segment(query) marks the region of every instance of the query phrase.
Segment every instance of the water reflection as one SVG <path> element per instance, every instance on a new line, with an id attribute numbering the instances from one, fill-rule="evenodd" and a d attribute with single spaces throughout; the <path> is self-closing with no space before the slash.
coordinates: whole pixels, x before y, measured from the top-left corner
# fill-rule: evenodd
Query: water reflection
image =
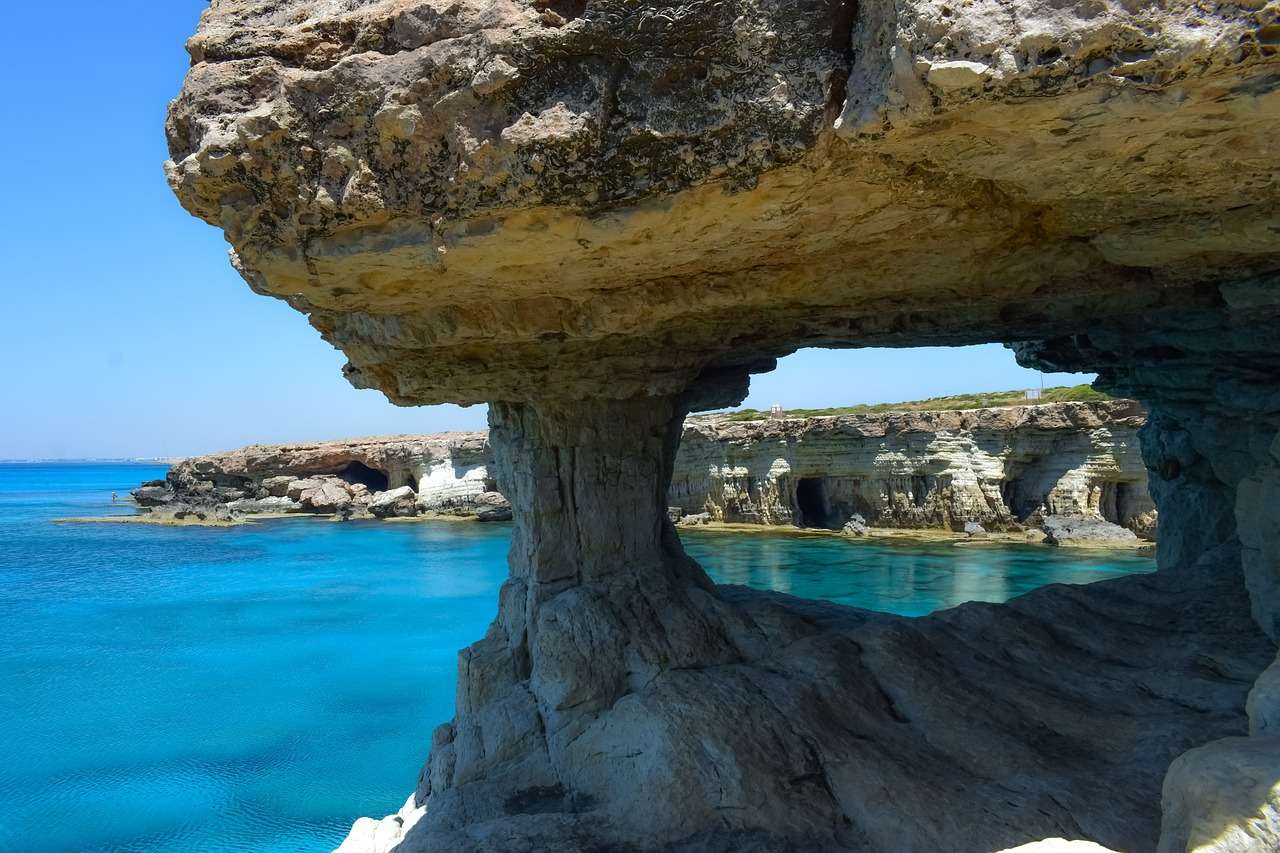
<path id="1" fill-rule="evenodd" d="M 825 599 L 855 607 L 916 617 L 968 601 L 1002 602 L 1049 583 L 1081 584 L 1155 569 L 1153 558 L 1128 552 L 1075 551 L 1036 545 L 1004 544 L 980 545 L 842 539 L 830 536 L 788 536 L 681 530 L 686 550 L 704 566 L 715 582 L 774 590 L 802 597 Z"/>

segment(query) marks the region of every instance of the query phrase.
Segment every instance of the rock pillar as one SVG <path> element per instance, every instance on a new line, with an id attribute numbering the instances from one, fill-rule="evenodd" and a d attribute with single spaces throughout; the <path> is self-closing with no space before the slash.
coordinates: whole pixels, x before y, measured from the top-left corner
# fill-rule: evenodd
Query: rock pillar
<path id="1" fill-rule="evenodd" d="M 644 736 L 641 730 L 612 734 L 595 726 L 601 715 L 654 680 L 664 670 L 712 666 L 741 660 L 732 612 L 719 602 L 706 575 L 684 552 L 667 516 L 665 496 L 685 411 L 673 397 L 555 403 L 495 403 L 490 410 L 491 433 L 499 483 L 512 504 L 515 524 L 509 557 L 510 575 L 502 590 L 498 613 L 485 638 L 461 652 L 456 720 L 437 731 L 431 759 L 419 785 L 418 802 L 428 803 L 434 826 L 467 824 L 493 817 L 551 810 L 566 815 L 619 787 L 617 773 L 635 772 L 631 782 L 643 786 L 643 772 L 630 767 L 625 742 Z"/>
<path id="2" fill-rule="evenodd" d="M 1250 619 L 1238 570 L 1164 572 L 1081 588 L 1048 587 L 1005 606 L 970 605 L 919 619 L 906 619 L 713 584 L 683 551 L 665 512 L 665 497 L 685 405 L 673 397 L 504 403 L 490 407 L 496 471 L 515 514 L 509 576 L 487 636 L 460 653 L 456 718 L 438 729 L 417 791 L 400 815 L 357 824 L 343 853 L 434 853 L 472 849 L 549 853 L 602 849 L 711 853 L 751 850 L 951 850 L 980 853 L 1054 835 L 1084 836 L 1123 849 L 1152 853 L 1158 822 L 1159 782 L 1172 759 L 1189 748 L 1246 731 L 1242 708 L 1248 686 L 1275 652 Z M 1129 639 L 1135 625 L 1145 626 L 1140 644 Z M 1159 725 L 1116 722 L 1155 719 Z"/>

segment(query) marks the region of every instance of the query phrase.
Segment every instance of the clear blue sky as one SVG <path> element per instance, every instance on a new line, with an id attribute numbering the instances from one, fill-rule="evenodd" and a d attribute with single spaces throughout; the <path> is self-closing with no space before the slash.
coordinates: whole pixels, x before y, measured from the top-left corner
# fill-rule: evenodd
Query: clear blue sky
<path id="1" fill-rule="evenodd" d="M 0 61 L 0 154 L 6 169 L 5 203 L 0 208 L 0 283 L 6 320 L 0 339 L 0 458 L 167 456 L 211 451 L 250 443 L 483 427 L 484 407 L 395 408 L 374 392 L 353 390 L 339 375 L 344 360 L 284 303 L 254 295 L 229 266 L 221 232 L 188 216 L 171 196 L 163 177 L 165 106 L 178 90 L 188 60 L 182 47 L 206 4 L 203 0 L 117 0 L 111 4 L 73 0 L 58 5 L 52 31 L 48 4 L 10 3 L 5 11 L 7 32 L 49 35 L 8 39 Z M 756 379 L 748 405 L 765 409 L 774 401 L 797 407 L 909 399 L 955 392 L 1036 386 L 1039 375 L 1017 367 L 1008 351 L 992 346 L 952 350 L 805 351 L 785 360 L 777 372 Z"/>

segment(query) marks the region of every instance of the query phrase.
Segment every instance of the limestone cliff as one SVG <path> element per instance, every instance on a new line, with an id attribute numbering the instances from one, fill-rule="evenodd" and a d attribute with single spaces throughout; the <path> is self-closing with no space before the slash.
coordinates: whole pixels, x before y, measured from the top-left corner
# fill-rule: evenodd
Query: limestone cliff
<path id="1" fill-rule="evenodd" d="M 666 502 L 688 516 L 708 515 L 718 521 L 840 529 L 855 513 L 874 527 L 963 529 L 969 521 L 993 531 L 1038 527 L 1045 516 L 1104 520 L 1154 539 L 1155 517 L 1136 435 L 1145 415 L 1133 402 L 1065 403 L 974 410 L 738 421 L 720 415 L 687 418 Z M 493 461 L 485 433 L 461 433 L 249 448 L 179 461 L 166 481 L 134 492 L 140 504 L 151 507 L 221 504 L 232 514 L 347 511 L 381 516 L 444 513 L 479 515 L 486 519 L 510 517 L 491 472 Z"/>
<path id="2" fill-rule="evenodd" d="M 1128 850 L 1279 849 L 1280 739 L 1249 733 L 1244 697 L 1280 639 L 1280 181 L 1280 9 L 1273 0 L 1208 3 L 1146 0 L 863 0 L 212 0 L 188 46 L 193 64 L 168 116 L 169 181 L 185 209 L 226 233 L 236 266 L 254 291 L 285 300 L 348 357 L 347 378 L 403 404 L 489 401 L 494 470 L 514 513 L 509 575 L 488 633 L 460 654 L 456 718 L 438 728 L 406 820 L 394 816 L 351 842 L 366 851 L 809 850 L 989 852 L 1056 835 Z M 799 347 L 991 343 L 1011 344 L 1025 363 L 1098 373 L 1102 389 L 1139 400 L 1150 414 L 1140 441 L 1160 520 L 1157 574 L 1078 589 L 1049 588 L 1003 607 L 965 607 L 921 620 L 894 620 L 715 586 L 681 548 L 665 507 L 684 415 L 741 401 L 751 375 Z M 1262 721 L 1276 697 L 1264 689 L 1249 708 Z"/>
<path id="3" fill-rule="evenodd" d="M 187 507 L 221 506 L 234 515 L 289 512 L 342 512 L 380 515 L 412 515 L 420 511 L 467 514 L 510 515 L 489 474 L 491 454 L 485 433 L 446 433 L 422 436 L 396 436 L 340 441 L 279 445 L 254 445 L 238 450 L 179 460 L 164 480 L 146 484 L 132 493 L 141 506 L 182 512 Z"/>
<path id="4" fill-rule="evenodd" d="M 738 422 L 715 416 L 698 416 L 687 420 L 669 491 L 669 502 L 689 513 L 707 512 L 720 521 L 840 528 L 854 514 L 879 527 L 963 529 L 971 521 L 989 530 L 1017 529 L 1023 524 L 1038 526 L 1045 515 L 1104 519 L 1154 539 L 1155 517 L 1136 435 L 1145 419 L 1141 408 L 1128 400 L 1102 403 L 1067 403 L 960 411 L 921 412 Z"/>

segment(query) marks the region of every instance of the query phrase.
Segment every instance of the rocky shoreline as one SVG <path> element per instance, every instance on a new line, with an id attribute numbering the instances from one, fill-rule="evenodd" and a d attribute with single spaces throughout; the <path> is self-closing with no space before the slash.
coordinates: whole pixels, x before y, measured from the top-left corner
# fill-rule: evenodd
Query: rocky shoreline
<path id="1" fill-rule="evenodd" d="M 395 436 L 327 442 L 280 445 L 253 445 L 237 450 L 178 460 L 164 479 L 146 482 L 131 493 L 136 502 L 152 519 L 189 518 L 225 523 L 251 517 L 309 514 L 341 517 L 403 518 L 424 515 L 452 515 L 490 521 L 511 519 L 510 506 L 487 471 L 492 462 L 486 432 L 415 436 Z"/>
<path id="2" fill-rule="evenodd" d="M 668 496 L 670 518 L 681 526 L 714 524 L 825 529 L 860 537 L 876 531 L 947 531 L 972 535 L 1017 534 L 1055 544 L 1138 544 L 1154 538 L 1155 518 L 1136 436 L 1146 416 L 1135 402 L 1058 403 L 956 411 L 887 413 L 738 421 L 721 414 L 687 418 Z M 164 480 L 145 483 L 132 493 L 149 521 L 183 520 L 223 524 L 254 517 L 307 514 L 380 519 L 451 516 L 490 521 L 510 520 L 512 510 L 492 474 L 493 460 L 486 432 L 467 432 L 286 445 L 261 445 L 178 461 Z"/>

